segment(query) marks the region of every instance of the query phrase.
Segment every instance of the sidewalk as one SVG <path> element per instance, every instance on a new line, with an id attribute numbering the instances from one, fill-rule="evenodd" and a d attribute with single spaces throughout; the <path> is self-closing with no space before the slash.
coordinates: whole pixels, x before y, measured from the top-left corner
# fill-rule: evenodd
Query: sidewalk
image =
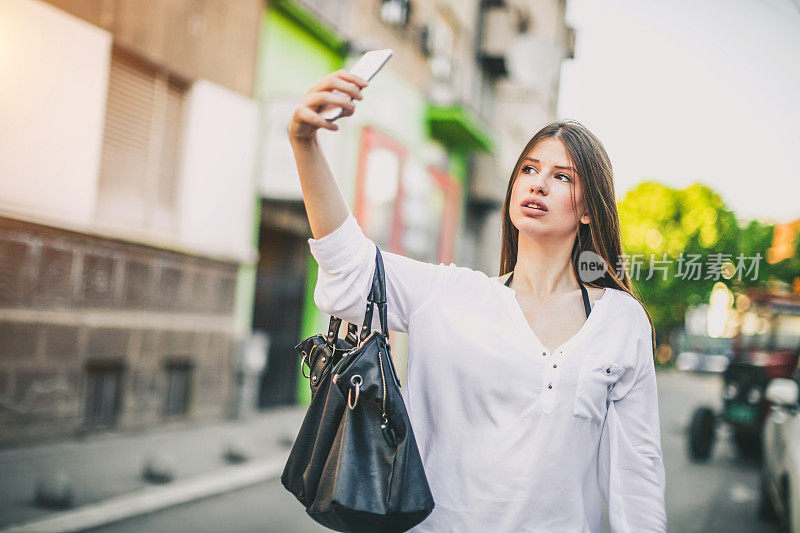
<path id="1" fill-rule="evenodd" d="M 136 434 L 114 433 L 34 447 L 0 450 L 0 531 L 52 531 L 77 530 L 126 517 L 152 511 L 243 487 L 279 477 L 306 410 L 305 405 L 274 408 L 246 419 L 175 428 L 156 428 L 149 432 Z M 75 504 L 72 510 L 53 510 L 37 507 L 33 503 L 36 481 L 42 474 L 64 471 L 72 481 L 75 491 Z M 141 477 L 142 465 L 146 457 L 153 452 L 166 454 L 175 472 L 175 478 L 171 483 L 160 485 L 149 483 Z M 251 454 L 246 462 L 233 465 L 227 463 L 223 456 L 229 442 L 245 447 Z"/>

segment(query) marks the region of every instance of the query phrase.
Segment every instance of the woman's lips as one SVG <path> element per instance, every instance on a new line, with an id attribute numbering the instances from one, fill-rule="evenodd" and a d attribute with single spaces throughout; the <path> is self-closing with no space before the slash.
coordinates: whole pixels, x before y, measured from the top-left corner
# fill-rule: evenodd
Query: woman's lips
<path id="1" fill-rule="evenodd" d="M 521 208 L 523 212 L 524 213 L 529 216 L 534 216 L 536 217 L 546 215 L 547 211 L 541 209 L 535 208 L 531 208 L 523 205 Z"/>

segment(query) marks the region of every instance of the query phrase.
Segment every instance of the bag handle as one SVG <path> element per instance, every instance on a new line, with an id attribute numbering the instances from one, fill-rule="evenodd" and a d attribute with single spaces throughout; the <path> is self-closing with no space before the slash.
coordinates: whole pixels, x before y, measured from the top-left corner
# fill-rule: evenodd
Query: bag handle
<path id="1" fill-rule="evenodd" d="M 378 304 L 378 308 L 382 333 L 388 341 L 388 330 L 387 307 L 385 284 L 385 276 L 382 258 L 380 251 L 376 245 L 376 263 L 373 276 L 372 286 L 369 294 L 365 316 L 360 335 L 357 335 L 357 325 L 348 322 L 348 332 L 345 340 L 355 347 L 359 346 L 371 332 L 371 328 L 374 303 Z M 343 319 L 331 315 L 326 342 L 333 349 Z"/>
<path id="2" fill-rule="evenodd" d="M 341 325 L 342 319 L 335 316 L 331 316 L 329 323 L 328 333 L 326 338 L 326 342 L 329 347 L 333 348 Z"/>
<path id="3" fill-rule="evenodd" d="M 388 330 L 387 307 L 384 266 L 381 253 L 376 245 L 376 261 L 371 290 L 368 296 L 368 301 L 364 321 L 359 338 L 359 344 L 364 341 L 371 331 L 374 304 L 378 304 L 381 332 L 388 341 Z"/>
<path id="4" fill-rule="evenodd" d="M 328 345 L 332 348 L 335 346 L 335 342 L 338 337 L 339 331 L 343 319 L 332 315 L 329 322 L 328 334 L 325 340 Z M 347 333 L 344 340 L 352 346 L 356 345 L 358 341 L 357 332 L 358 334 L 358 327 L 355 323 L 348 322 Z"/>

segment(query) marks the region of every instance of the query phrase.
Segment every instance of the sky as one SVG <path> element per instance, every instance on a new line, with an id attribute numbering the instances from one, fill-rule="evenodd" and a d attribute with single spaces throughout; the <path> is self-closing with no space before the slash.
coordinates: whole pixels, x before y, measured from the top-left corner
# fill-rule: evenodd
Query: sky
<path id="1" fill-rule="evenodd" d="M 649 178 L 680 189 L 698 180 L 716 190 L 741 222 L 756 218 L 763 222 L 789 222 L 800 217 L 800 0 L 567 0 L 567 23 L 576 30 L 575 58 L 562 63 L 558 117 L 578 120 L 598 136 L 611 157 L 618 200 L 639 182 Z"/>

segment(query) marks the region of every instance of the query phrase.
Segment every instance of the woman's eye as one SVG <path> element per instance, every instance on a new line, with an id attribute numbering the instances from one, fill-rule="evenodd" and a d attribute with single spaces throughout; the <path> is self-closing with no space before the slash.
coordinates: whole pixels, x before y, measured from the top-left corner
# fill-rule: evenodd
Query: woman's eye
<path id="1" fill-rule="evenodd" d="M 529 165 L 525 165 L 521 168 L 521 172 L 526 174 L 530 171 L 536 170 L 535 168 Z M 567 182 L 571 181 L 571 178 L 565 174 L 561 173 L 557 175 L 556 174 L 556 178 L 565 178 L 566 183 Z"/>

